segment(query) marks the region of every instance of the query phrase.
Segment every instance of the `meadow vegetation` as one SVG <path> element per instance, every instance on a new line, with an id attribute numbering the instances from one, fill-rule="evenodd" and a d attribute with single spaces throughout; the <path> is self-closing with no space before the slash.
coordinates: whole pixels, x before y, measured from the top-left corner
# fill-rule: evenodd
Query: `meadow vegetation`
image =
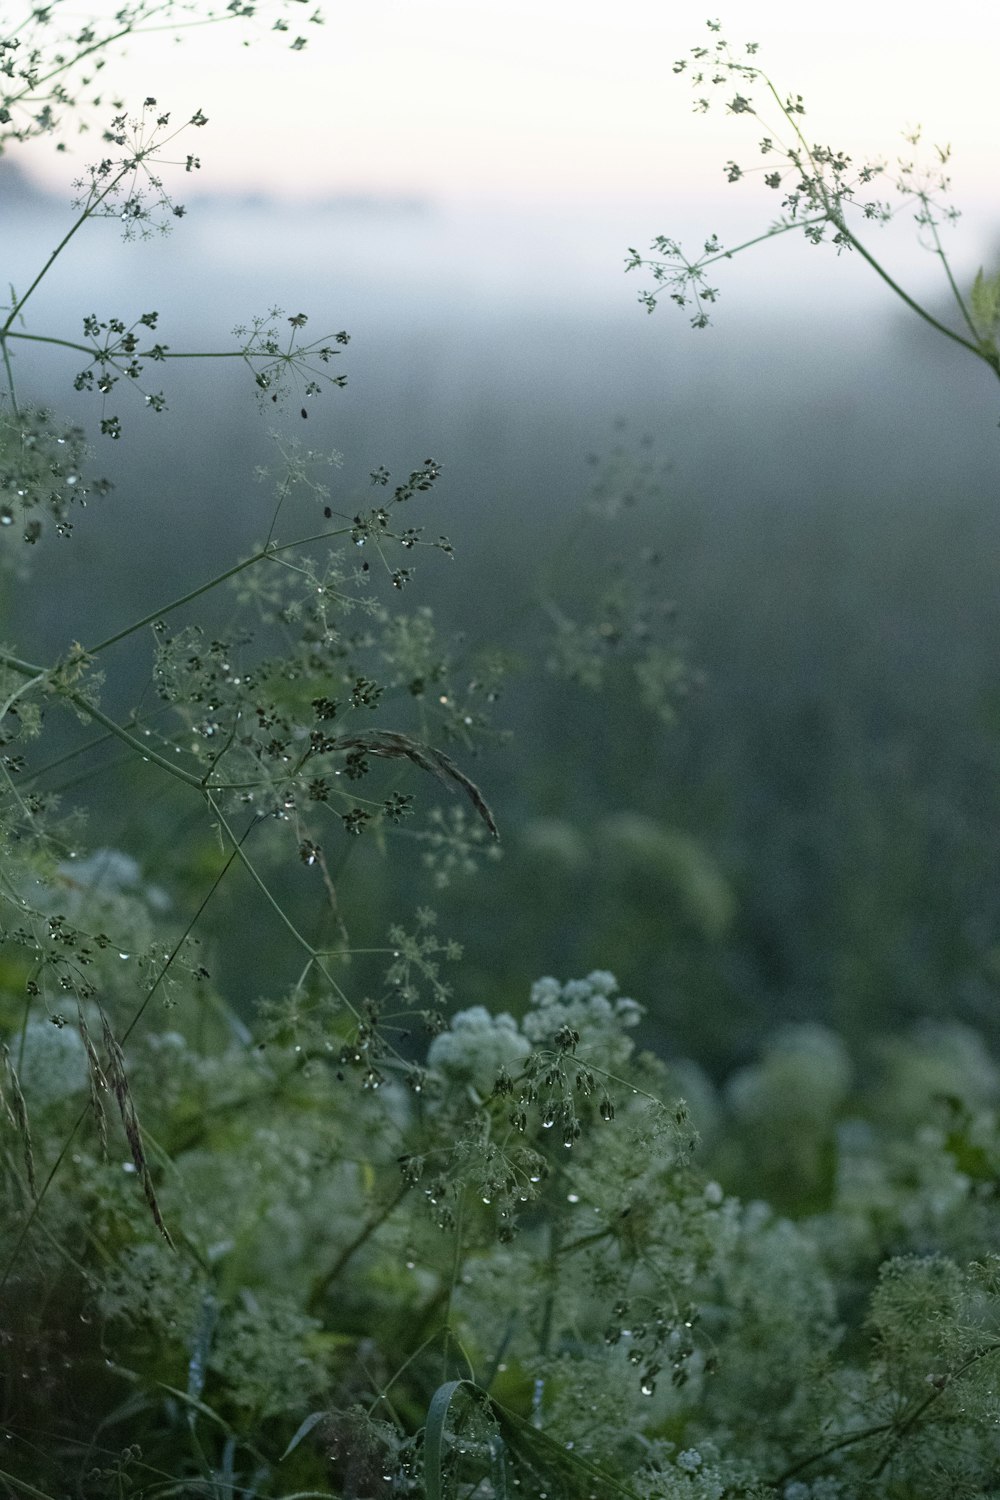
<path id="1" fill-rule="evenodd" d="M 582 1500 L 930 1500 L 1000 1494 L 1000 1064 L 967 1015 L 896 1013 L 885 995 L 904 960 L 863 891 L 831 917 L 848 923 L 837 981 L 855 997 L 843 1028 L 805 1011 L 734 1045 L 711 1014 L 715 980 L 739 991 L 730 936 L 740 920 L 741 888 L 697 836 L 623 805 L 620 768 L 605 808 L 602 755 L 681 722 L 703 683 L 665 594 L 661 556 L 637 545 L 623 569 L 575 561 L 567 543 L 535 587 L 530 636 L 515 653 L 575 725 L 604 724 L 573 753 L 535 745 L 532 775 L 566 786 L 590 766 L 598 857 L 568 819 L 535 820 L 505 873 L 505 801 L 479 773 L 477 751 L 499 742 L 511 641 L 467 641 L 410 599 L 415 568 L 462 567 L 429 519 L 443 464 L 418 454 L 395 475 L 375 455 L 360 478 L 292 434 L 350 375 L 348 332 L 312 337 L 312 314 L 273 308 L 235 331 L 232 348 L 176 350 L 154 306 L 82 311 L 78 329 L 36 329 L 32 296 L 78 233 L 158 234 L 184 216 L 172 183 L 195 171 L 208 108 L 181 122 L 150 96 L 117 102 L 103 81 L 128 33 L 212 22 L 264 32 L 301 51 L 297 6 L 139 4 L 64 34 L 56 3 L 0 39 L 0 138 L 4 147 L 100 121 L 100 157 L 80 180 L 64 238 L 27 288 L 12 289 L 0 331 L 0 557 L 7 600 L 27 594 L 37 626 L 61 601 L 32 595 L 45 549 L 71 547 L 105 498 L 100 444 L 136 444 L 165 412 L 175 360 L 234 360 L 276 431 L 270 469 L 271 521 L 223 570 L 147 607 L 97 641 L 65 622 L 63 652 L 48 661 L 28 633 L 0 645 L 0 1487 L 5 1497 L 285 1497 Z M 946 340 L 999 374 L 1000 279 L 983 274 L 962 294 L 940 239 L 946 182 L 901 165 L 896 184 L 946 271 L 959 327 L 914 304 L 861 239 L 850 213 L 877 224 L 896 210 L 858 192 L 885 172 L 807 143 L 801 98 L 784 96 L 710 24 L 710 43 L 677 67 L 759 125 L 756 92 L 778 116 L 761 143 L 767 189 L 784 193 L 779 232 L 859 253 Z M 596 465 L 580 528 L 621 527 L 659 492 L 655 459 L 623 443 Z M 624 995 L 612 970 L 663 944 L 692 1005 L 683 1047 L 645 1019 L 661 997 Z M 712 238 L 695 260 L 658 237 L 647 308 L 665 291 L 703 327 L 717 294 L 706 274 L 727 252 Z M 32 403 L 17 377 L 25 343 L 74 353 L 80 368 L 51 410 Z M 511 973 L 548 946 L 556 969 L 565 907 L 607 951 L 582 977 Z M 498 950 L 493 975 L 474 973 L 435 909 L 459 893 L 447 913 Z M 108 784 L 144 834 L 129 850 L 101 838 Z M 347 855 L 370 848 L 358 901 Z M 63 415 L 93 401 L 87 430 Z M 890 808 L 912 829 L 923 810 Z M 259 940 L 270 958 L 246 975 Z M 519 882 L 540 870 L 537 901 Z"/>

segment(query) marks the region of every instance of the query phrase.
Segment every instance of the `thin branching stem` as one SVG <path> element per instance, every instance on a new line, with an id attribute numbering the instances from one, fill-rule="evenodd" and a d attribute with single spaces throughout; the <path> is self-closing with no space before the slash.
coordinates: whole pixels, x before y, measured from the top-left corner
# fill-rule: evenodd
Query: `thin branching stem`
<path id="1" fill-rule="evenodd" d="M 286 543 L 278 544 L 270 541 L 246 558 L 219 573 L 206 582 L 165 604 L 91 647 L 87 649 L 87 655 L 92 657 L 177 609 L 192 601 L 266 558 L 275 557 L 286 551 L 307 546 L 316 542 L 334 539 L 344 534 L 347 527 L 315 534 Z"/>
<path id="2" fill-rule="evenodd" d="M 351 1259 L 390 1217 L 409 1191 L 409 1185 L 404 1179 L 391 1197 L 378 1211 L 369 1217 L 351 1240 L 344 1246 L 328 1269 L 317 1278 L 309 1295 L 309 1308 L 314 1311 L 320 1308 L 328 1292 L 335 1284 Z"/>

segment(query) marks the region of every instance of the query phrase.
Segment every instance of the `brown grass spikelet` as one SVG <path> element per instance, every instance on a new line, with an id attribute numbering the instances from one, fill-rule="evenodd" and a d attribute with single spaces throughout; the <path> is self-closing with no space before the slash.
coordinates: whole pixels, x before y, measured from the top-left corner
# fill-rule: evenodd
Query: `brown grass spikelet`
<path id="1" fill-rule="evenodd" d="M 358 749 L 369 755 L 388 758 L 404 757 L 410 760 L 453 790 L 455 784 L 462 788 L 494 838 L 499 838 L 499 832 L 494 815 L 478 787 L 444 752 L 399 733 L 388 731 L 372 731 L 365 733 L 337 736 L 333 749 Z"/>
<path id="2" fill-rule="evenodd" d="M 88 1073 L 91 1107 L 98 1133 L 101 1150 L 102 1160 L 107 1161 L 108 1153 L 107 1122 L 102 1095 L 109 1090 L 109 1084 L 100 1063 L 81 1005 L 78 1000 L 78 1028 L 85 1047 L 88 1065 Z"/>
<path id="3" fill-rule="evenodd" d="M 0 1057 L 9 1087 L 9 1101 L 0 1082 L 0 1105 L 21 1140 L 27 1177 L 32 1198 L 36 1200 L 38 1196 L 29 1119 L 26 1105 L 16 1070 L 11 1059 L 7 1044 L 0 1045 Z"/>
<path id="4" fill-rule="evenodd" d="M 127 1078 L 124 1055 L 103 1009 L 99 1007 L 104 1041 L 108 1054 L 107 1078 L 116 1099 L 135 1168 L 142 1184 L 144 1194 L 155 1224 L 169 1245 L 175 1247 L 160 1210 L 143 1144 L 139 1121 Z"/>

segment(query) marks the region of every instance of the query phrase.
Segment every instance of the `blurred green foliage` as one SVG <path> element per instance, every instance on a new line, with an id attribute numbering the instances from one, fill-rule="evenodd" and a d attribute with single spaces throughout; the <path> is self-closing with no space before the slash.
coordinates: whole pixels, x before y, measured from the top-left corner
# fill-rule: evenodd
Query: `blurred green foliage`
<path id="1" fill-rule="evenodd" d="M 729 494 L 707 508 L 625 424 L 570 503 L 531 532 L 487 528 L 480 588 L 430 606 L 411 564 L 418 547 L 450 561 L 452 545 L 424 520 L 442 466 L 426 458 L 394 487 L 381 461 L 358 489 L 325 478 L 342 461 L 279 438 L 268 530 L 208 577 L 147 600 L 89 649 L 95 580 L 86 551 L 74 589 L 57 588 L 46 548 L 68 540 L 93 483 L 81 432 L 20 401 L 9 354 L 30 288 L 0 330 L 6 380 L 0 425 L 0 517 L 12 639 L 0 652 L 0 1490 L 18 1496 L 512 1500 L 927 1500 L 995 1495 L 1000 1464 L 1000 1072 L 992 1026 L 998 959 L 995 506 L 865 508 L 829 477 L 794 514 L 776 503 L 747 514 Z M 239 352 L 268 400 L 338 351 L 295 341 L 308 318 L 271 311 Z M 44 12 L 33 13 L 27 66 L 9 38 L 1 120 L 15 139 L 49 131 Z M 142 318 L 87 321 L 92 392 L 132 379 Z M 138 166 L 145 126 L 111 122 L 125 158 L 93 168 L 77 223 L 106 216 Z M 995 278 L 979 277 L 970 298 L 992 367 Z M 113 39 L 54 36 L 55 78 Z M 101 560 L 125 604 L 132 541 Z M 835 230 L 821 175 L 801 189 Z M 125 198 L 125 235 L 149 226 L 138 199 Z M 168 569 L 188 571 L 198 547 L 187 533 Z M 126 32 L 152 19 L 143 5 L 118 17 Z"/>

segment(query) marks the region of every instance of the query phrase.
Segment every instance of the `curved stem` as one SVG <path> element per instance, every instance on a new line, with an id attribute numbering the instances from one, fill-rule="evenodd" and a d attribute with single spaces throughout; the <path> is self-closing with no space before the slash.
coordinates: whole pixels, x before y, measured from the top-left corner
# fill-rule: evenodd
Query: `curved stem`
<path id="1" fill-rule="evenodd" d="M 992 355 L 983 349 L 956 284 L 933 225 L 935 239 L 952 291 L 976 342 L 966 339 L 936 318 L 902 288 L 850 229 L 840 209 L 832 202 L 821 170 L 806 139 L 792 113 L 788 110 L 767 74 L 760 72 L 760 76 L 792 129 L 812 169 L 814 181 L 822 198 L 825 218 L 861 256 L 893 292 L 915 313 L 938 332 L 975 355 L 989 365 L 1000 379 L 1000 356 Z"/>
<path id="2" fill-rule="evenodd" d="M 939 256 L 954 299 L 973 338 L 978 341 L 980 336 L 966 303 L 956 283 L 935 222 L 931 219 L 929 225 L 933 236 L 935 247 L 935 253 Z M 925 210 L 929 211 L 927 201 L 922 199 Z"/>
<path id="3" fill-rule="evenodd" d="M 980 347 L 948 327 L 936 318 L 910 296 L 889 274 L 848 227 L 842 218 L 831 216 L 831 221 L 875 272 L 904 303 L 923 320 L 940 333 L 975 355 L 989 365 L 1000 378 L 1000 360 L 990 356 Z"/>

